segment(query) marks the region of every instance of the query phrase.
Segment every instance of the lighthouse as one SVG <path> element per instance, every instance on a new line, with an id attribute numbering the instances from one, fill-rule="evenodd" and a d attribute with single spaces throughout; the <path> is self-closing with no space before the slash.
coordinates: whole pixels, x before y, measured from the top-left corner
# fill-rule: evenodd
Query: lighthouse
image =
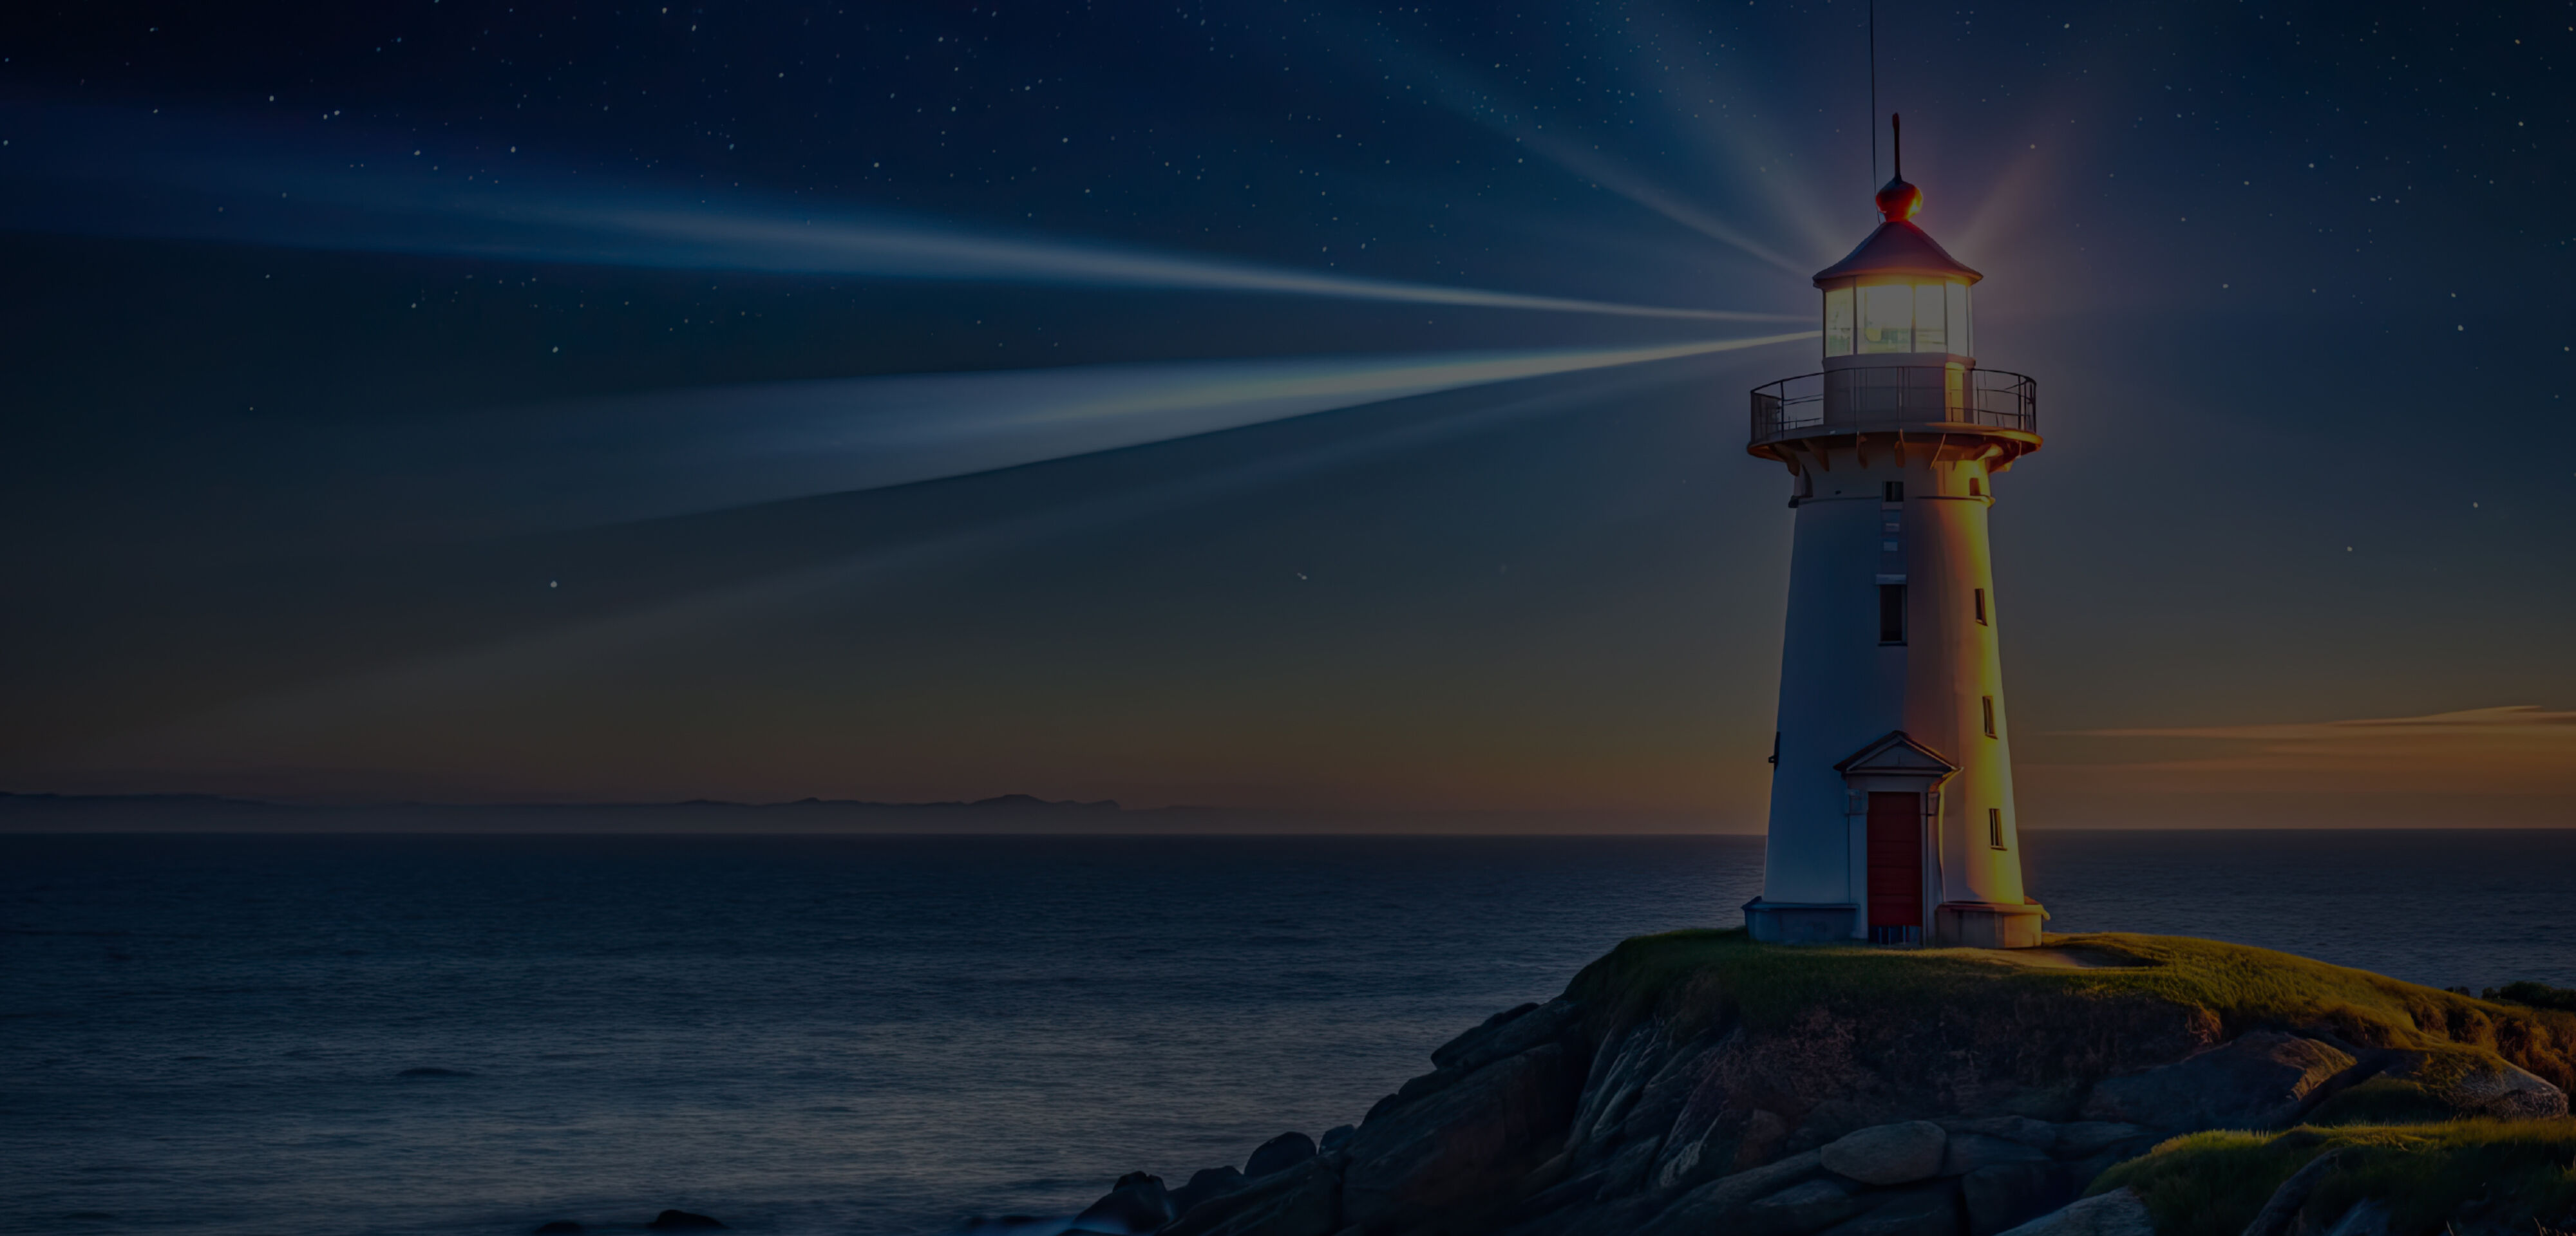
<path id="1" fill-rule="evenodd" d="M 1771 942 L 1919 944 L 2008 948 L 2038 945 L 2045 912 L 2024 894 L 1998 639 L 2003 608 L 1993 582 L 1988 526 L 1998 476 L 2040 445 L 2033 379 L 1977 365 L 1971 291 L 1982 275 L 1952 257 L 1913 221 L 1923 195 L 1903 179 L 1900 145 L 1893 177 L 1874 197 L 1882 222 L 1850 255 L 1813 276 L 1821 296 L 1822 370 L 1753 390 L 1749 452 L 1787 467 L 1794 532 L 1763 890 L 1744 910 L 1751 935 Z"/>

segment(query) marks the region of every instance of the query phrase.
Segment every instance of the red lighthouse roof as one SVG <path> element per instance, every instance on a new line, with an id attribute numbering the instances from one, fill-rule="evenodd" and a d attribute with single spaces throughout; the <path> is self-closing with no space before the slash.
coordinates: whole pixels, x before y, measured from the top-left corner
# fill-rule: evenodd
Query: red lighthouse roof
<path id="1" fill-rule="evenodd" d="M 1845 258 L 1813 276 L 1817 285 L 1853 276 L 1890 275 L 1959 279 L 1972 284 L 1982 278 L 1981 273 L 1956 260 L 1918 226 L 1901 217 L 1887 220 Z"/>
<path id="2" fill-rule="evenodd" d="M 1921 205 L 1922 191 L 1901 177 L 1901 130 L 1896 117 L 1890 117 L 1895 139 L 1895 176 L 1874 195 L 1883 223 L 1847 257 L 1813 276 L 1819 287 L 1828 281 L 1864 275 L 1886 275 L 1959 279 L 1971 285 L 1983 276 L 1952 257 L 1910 220 Z"/>

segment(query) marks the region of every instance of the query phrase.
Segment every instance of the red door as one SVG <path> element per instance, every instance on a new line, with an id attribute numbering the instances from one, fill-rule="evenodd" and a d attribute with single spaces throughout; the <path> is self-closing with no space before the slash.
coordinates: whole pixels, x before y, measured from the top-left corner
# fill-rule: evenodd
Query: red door
<path id="1" fill-rule="evenodd" d="M 1867 865 L 1868 921 L 1874 939 L 1883 937 L 1880 928 L 1919 928 L 1922 923 L 1922 886 L 1921 795 L 1913 793 L 1871 792 L 1867 801 Z"/>

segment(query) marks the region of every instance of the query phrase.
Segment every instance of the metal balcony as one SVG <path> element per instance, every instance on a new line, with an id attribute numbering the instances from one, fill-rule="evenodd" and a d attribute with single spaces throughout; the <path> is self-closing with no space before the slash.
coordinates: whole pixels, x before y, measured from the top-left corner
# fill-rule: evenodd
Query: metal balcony
<path id="1" fill-rule="evenodd" d="M 1946 366 L 1871 366 L 1830 370 L 1788 378 L 1751 391 L 1751 445 L 1827 434 L 1992 429 L 2037 435 L 2035 381 L 2026 375 L 1981 368 L 1952 369 Z"/>

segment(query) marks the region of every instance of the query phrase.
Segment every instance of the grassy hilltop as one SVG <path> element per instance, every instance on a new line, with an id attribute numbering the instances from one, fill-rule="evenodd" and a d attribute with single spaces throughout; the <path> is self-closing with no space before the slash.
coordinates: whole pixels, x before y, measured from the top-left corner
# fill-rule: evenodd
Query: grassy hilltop
<path id="1" fill-rule="evenodd" d="M 2297 1033 L 2385 1063 L 2335 1088 L 2287 1129 L 2207 1130 L 2176 1136 L 2104 1171 L 2084 1189 L 2090 1196 L 2130 1187 L 2146 1204 L 2160 1236 L 2238 1236 L 2290 1178 L 2324 1158 L 2306 1180 L 2305 1231 L 2321 1231 L 2364 1199 L 2378 1203 L 2393 1236 L 2479 1228 L 2520 1231 L 2576 1220 L 2576 1118 L 2513 1119 L 2477 1114 L 2477 1101 L 2510 1066 L 2576 1092 L 2576 1013 L 2553 1007 L 2569 994 L 2527 983 L 2500 989 L 2528 1001 L 2483 999 L 2274 951 L 2201 939 L 2109 933 L 2054 936 L 2028 956 L 1977 950 L 1765 946 L 1736 931 L 1686 931 L 1629 940 L 1580 974 L 1568 990 L 1613 1023 L 1658 1015 L 1669 1022 L 1791 1035 L 1855 1015 L 1936 1040 L 1935 1056 L 1980 1051 L 1984 1036 L 1960 1030 L 1982 1020 L 2034 1041 L 2034 1058 L 2015 1065 L 2046 1094 L 2050 1055 L 2085 1056 L 2084 1037 L 2125 1027 L 2159 1037 L 2176 1025 L 2212 1044 L 2261 1030 Z"/>

